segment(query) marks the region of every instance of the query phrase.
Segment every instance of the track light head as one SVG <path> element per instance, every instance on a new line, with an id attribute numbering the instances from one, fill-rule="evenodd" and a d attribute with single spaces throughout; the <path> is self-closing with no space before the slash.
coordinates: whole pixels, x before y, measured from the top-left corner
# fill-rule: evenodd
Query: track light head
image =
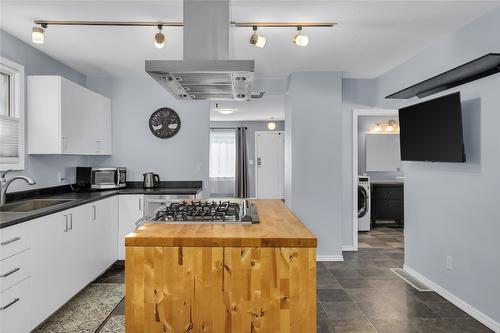
<path id="1" fill-rule="evenodd" d="M 36 44 L 44 44 L 45 40 L 44 36 L 44 28 L 42 27 L 38 27 L 38 26 L 32 28 L 32 42 Z"/>
<path id="2" fill-rule="evenodd" d="M 250 44 L 262 48 L 264 48 L 266 43 L 266 38 L 257 34 L 257 26 L 253 26 L 253 33 L 251 37 L 250 38 Z"/>
<path id="3" fill-rule="evenodd" d="M 309 41 L 308 36 L 302 34 L 302 28 L 303 27 L 299 26 L 297 28 L 298 33 L 293 39 L 293 43 L 297 45 L 297 46 L 301 46 L 304 47 L 308 45 Z"/>
<path id="4" fill-rule="evenodd" d="M 154 43 L 155 47 L 160 49 L 164 47 L 166 39 L 164 34 L 161 32 L 162 28 L 162 25 L 158 25 L 158 29 L 159 29 L 158 33 L 156 33 L 154 38 L 155 42 Z"/>

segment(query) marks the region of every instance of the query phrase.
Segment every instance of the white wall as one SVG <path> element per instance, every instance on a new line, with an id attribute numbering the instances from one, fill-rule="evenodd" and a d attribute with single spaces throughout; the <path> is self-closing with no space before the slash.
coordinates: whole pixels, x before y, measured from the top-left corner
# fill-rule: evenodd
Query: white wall
<path id="1" fill-rule="evenodd" d="M 42 52 L 23 42 L 2 30 L 0 30 L 0 56 L 4 57 L 12 61 L 20 64 L 24 66 L 25 75 L 60 75 L 81 85 L 85 86 L 86 82 L 85 76 Z M 17 181 L 9 187 L 9 192 L 59 185 L 58 178 L 59 173 L 74 180 L 75 175 L 75 171 L 74 167 L 79 165 L 86 166 L 88 162 L 87 157 L 79 156 L 35 155 L 25 155 L 25 170 L 13 172 L 9 176 L 18 175 L 26 175 L 31 177 L 38 183 L 33 186 L 28 186 L 25 182 Z M 29 121 L 27 113 L 27 90 L 25 87 L 25 123 Z M 28 138 L 26 132 L 25 139 L 25 144 L 27 148 Z M 25 85 L 27 81 L 25 78 Z"/>
<path id="2" fill-rule="evenodd" d="M 441 163 L 405 162 L 405 264 L 458 298 L 478 311 L 480 320 L 500 332 L 500 215 L 498 208 L 500 201 L 500 74 L 496 74 L 429 97 L 433 98 L 457 91 L 461 92 L 463 115 L 464 137 L 467 163 Z M 500 7 L 475 21 L 461 30 L 442 39 L 410 60 L 378 78 L 373 89 L 377 91 L 377 103 L 380 107 L 395 108 L 423 101 L 417 99 L 394 101 L 385 100 L 384 96 L 490 52 L 500 52 Z M 447 270 L 445 266 L 447 256 L 453 256 L 453 270 Z"/>
<path id="3" fill-rule="evenodd" d="M 285 124 L 285 191 L 286 203 L 294 212 L 311 230 L 318 238 L 318 255 L 326 257 L 340 256 L 342 241 L 342 106 L 342 80 L 341 73 L 335 72 L 299 72 L 290 74 L 286 99 Z"/>
<path id="4" fill-rule="evenodd" d="M 150 77 L 145 74 L 141 77 L 88 78 L 89 87 L 98 91 L 112 99 L 113 149 L 113 155 L 108 157 L 90 157 L 90 164 L 102 166 L 126 166 L 128 171 L 128 180 L 142 181 L 144 172 L 152 171 L 159 174 L 161 180 L 173 181 L 202 180 L 205 187 L 208 183 L 209 145 L 209 103 L 205 101 L 179 101 L 174 98 Z M 179 131 L 174 137 L 167 139 L 160 139 L 154 136 L 150 131 L 148 123 L 150 115 L 160 107 L 170 107 L 178 113 L 181 120 L 181 127 Z"/>

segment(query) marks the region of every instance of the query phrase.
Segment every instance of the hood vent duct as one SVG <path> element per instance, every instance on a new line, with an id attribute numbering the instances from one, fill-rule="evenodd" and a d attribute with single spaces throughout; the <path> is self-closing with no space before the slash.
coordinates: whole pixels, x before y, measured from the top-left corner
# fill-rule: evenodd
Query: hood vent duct
<path id="1" fill-rule="evenodd" d="M 250 88 L 253 80 L 255 64 L 254 60 L 229 60 L 229 33 L 230 23 L 229 0 L 204 1 L 196 0 L 183 0 L 184 27 L 183 36 L 183 60 L 145 60 L 145 71 L 178 99 L 193 100 L 247 100 L 251 98 Z"/>

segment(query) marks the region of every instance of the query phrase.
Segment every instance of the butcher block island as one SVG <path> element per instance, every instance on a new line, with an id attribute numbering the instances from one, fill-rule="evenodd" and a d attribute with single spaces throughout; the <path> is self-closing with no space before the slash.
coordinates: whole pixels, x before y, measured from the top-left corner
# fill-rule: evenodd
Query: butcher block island
<path id="1" fill-rule="evenodd" d="M 250 200 L 256 208 L 260 222 L 256 224 L 170 223 L 147 223 L 126 237 L 126 332 L 160 332 L 211 332 L 215 333 L 292 332 L 303 333 L 316 332 L 316 238 L 294 214 L 279 200 Z"/>

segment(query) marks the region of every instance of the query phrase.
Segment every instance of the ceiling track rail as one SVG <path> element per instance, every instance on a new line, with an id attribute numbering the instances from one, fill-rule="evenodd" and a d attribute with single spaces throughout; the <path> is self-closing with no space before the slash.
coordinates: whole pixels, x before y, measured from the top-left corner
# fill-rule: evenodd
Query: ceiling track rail
<path id="1" fill-rule="evenodd" d="M 107 26 L 130 27 L 148 27 L 152 26 L 156 27 L 160 26 L 165 27 L 183 27 L 183 22 L 161 21 L 79 21 L 57 20 L 35 20 L 34 23 L 41 26 L 45 28 L 50 25 L 55 26 L 55 25 L 62 26 Z"/>
<path id="2" fill-rule="evenodd" d="M 338 23 L 330 22 L 238 22 L 232 21 L 231 24 L 235 27 L 268 27 L 275 28 L 302 27 L 323 28 L 334 27 Z"/>

